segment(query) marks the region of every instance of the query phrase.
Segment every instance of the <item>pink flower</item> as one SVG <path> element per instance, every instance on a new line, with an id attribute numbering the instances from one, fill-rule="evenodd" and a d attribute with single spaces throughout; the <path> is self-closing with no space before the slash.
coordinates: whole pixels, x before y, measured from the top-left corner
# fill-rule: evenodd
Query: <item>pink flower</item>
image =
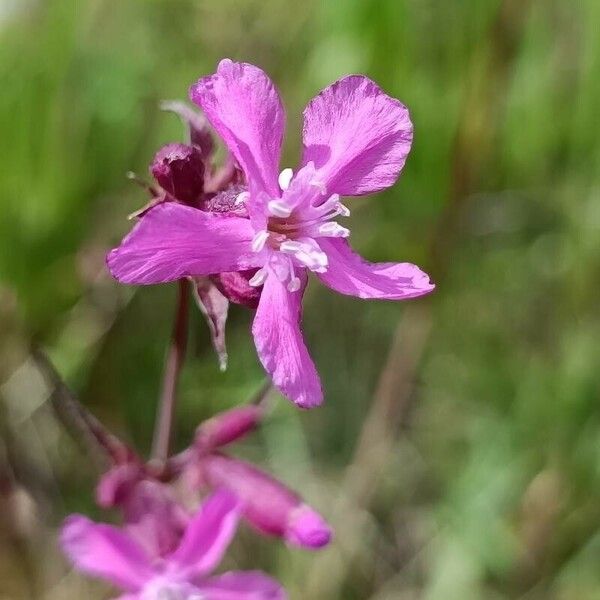
<path id="1" fill-rule="evenodd" d="M 244 437 L 258 427 L 264 415 L 264 407 L 253 404 L 221 412 L 199 425 L 193 444 L 167 463 L 166 475 L 160 481 L 150 464 L 144 465 L 136 456 L 129 462 L 115 464 L 100 478 L 96 490 L 96 503 L 104 509 L 119 508 L 123 516 L 126 532 L 153 555 L 165 556 L 174 550 L 187 526 L 191 517 L 178 498 L 186 497 L 186 505 L 190 504 L 189 499 L 196 496 L 196 491 L 228 490 L 238 498 L 240 515 L 252 526 L 263 534 L 284 539 L 289 545 L 315 550 L 325 547 L 331 540 L 332 532 L 326 521 L 297 494 L 280 481 L 247 462 L 222 453 L 223 448 Z"/>
<path id="2" fill-rule="evenodd" d="M 199 80 L 191 89 L 191 99 L 199 105 L 244 172 L 249 188 L 237 197 L 238 204 L 245 207 L 249 218 L 229 213 L 213 214 L 169 202 L 151 209 L 107 259 L 112 275 L 125 284 L 157 284 L 187 276 L 259 269 L 249 283 L 263 287 L 252 329 L 260 360 L 279 390 L 301 407 L 308 408 L 322 403 L 322 393 L 318 375 L 300 332 L 301 302 L 309 272 L 313 272 L 327 286 L 340 293 L 363 298 L 402 300 L 423 295 L 434 289 L 426 274 L 410 263 L 368 263 L 352 252 L 346 240 L 350 232 L 335 219 L 349 215 L 339 196 L 358 196 L 383 190 L 395 182 L 406 160 L 412 142 L 412 126 L 406 106 L 385 94 L 376 84 L 364 76 L 347 76 L 325 89 L 310 102 L 304 112 L 303 156 L 296 174 L 289 169 L 278 172 L 284 128 L 284 111 L 276 88 L 264 72 L 253 65 L 222 60 L 216 74 Z"/>
<path id="3" fill-rule="evenodd" d="M 312 550 L 318 550 L 330 543 L 332 536 L 331 529 L 322 517 L 302 500 L 300 496 L 288 488 L 281 482 L 245 461 L 214 452 L 199 459 L 194 468 L 198 473 L 200 484 L 213 489 L 227 489 L 234 493 L 241 503 L 242 515 L 255 529 L 264 534 L 282 538 L 290 545 Z"/>
<path id="4" fill-rule="evenodd" d="M 254 528 L 264 534 L 282 538 L 290 545 L 316 550 L 326 546 L 332 538 L 332 531 L 326 521 L 297 494 L 280 481 L 249 463 L 222 453 L 222 448 L 242 438 L 259 426 L 263 416 L 263 407 L 252 404 L 219 413 L 198 426 L 194 445 L 184 452 L 186 458 L 184 470 L 186 480 L 192 488 L 226 489 L 234 493 L 240 502 L 242 515 Z"/>
<path id="5" fill-rule="evenodd" d="M 178 546 L 170 553 L 164 556 L 150 554 L 128 533 L 114 526 L 95 523 L 81 515 L 72 515 L 66 520 L 61 533 L 61 543 L 65 552 L 78 570 L 110 582 L 125 592 L 119 600 L 160 600 L 168 598 L 174 600 L 284 600 L 286 595 L 282 587 L 275 581 L 260 572 L 231 572 L 216 576 L 209 576 L 219 563 L 236 530 L 239 514 L 239 503 L 229 492 L 221 491 L 216 493 L 207 500 L 189 523 Z"/>

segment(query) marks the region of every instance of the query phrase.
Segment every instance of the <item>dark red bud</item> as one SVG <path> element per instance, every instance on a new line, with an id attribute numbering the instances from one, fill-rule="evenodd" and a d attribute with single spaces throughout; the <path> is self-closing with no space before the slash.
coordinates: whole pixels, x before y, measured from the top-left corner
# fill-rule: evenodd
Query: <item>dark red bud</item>
<path id="1" fill-rule="evenodd" d="M 257 308 L 262 290 L 262 286 L 256 287 L 250 285 L 249 280 L 253 277 L 257 270 L 253 269 L 239 272 L 225 272 L 213 276 L 212 279 L 217 287 L 226 298 L 233 303 L 243 305 L 253 309 Z"/>
<path id="2" fill-rule="evenodd" d="M 176 200 L 189 205 L 195 206 L 199 204 L 204 191 L 204 177 L 205 169 L 201 152 L 197 147 L 174 143 L 165 146 L 158 151 L 151 166 L 151 172 L 162 188 Z"/>

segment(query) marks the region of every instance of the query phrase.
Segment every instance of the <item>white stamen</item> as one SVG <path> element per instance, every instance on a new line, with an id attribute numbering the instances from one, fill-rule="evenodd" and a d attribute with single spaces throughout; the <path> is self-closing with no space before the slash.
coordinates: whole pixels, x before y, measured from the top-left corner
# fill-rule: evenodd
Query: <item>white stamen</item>
<path id="1" fill-rule="evenodd" d="M 286 168 L 281 171 L 278 178 L 279 187 L 284 191 L 288 189 L 293 175 L 293 170 L 290 168 Z"/>
<path id="2" fill-rule="evenodd" d="M 346 217 L 349 217 L 351 213 L 349 209 L 343 204 L 338 202 L 336 206 L 336 209 L 339 215 Z"/>
<path id="3" fill-rule="evenodd" d="M 291 292 L 295 292 L 299 290 L 301 286 L 301 282 L 299 278 L 294 276 L 291 279 L 287 285 L 287 289 Z"/>
<path id="4" fill-rule="evenodd" d="M 323 236 L 328 237 L 345 238 L 349 237 L 350 233 L 349 229 L 345 228 L 334 221 L 330 221 L 320 225 L 318 228 L 319 234 Z"/>
<path id="5" fill-rule="evenodd" d="M 315 250 L 303 250 L 295 253 L 294 257 L 305 266 L 312 271 L 322 272 L 325 271 L 328 264 L 328 260 L 327 256 L 324 252 Z"/>
<path id="6" fill-rule="evenodd" d="M 244 191 L 239 194 L 238 195 L 235 200 L 234 203 L 235 206 L 245 203 L 250 197 L 250 195 L 248 191 Z"/>
<path id="7" fill-rule="evenodd" d="M 321 194 L 324 195 L 327 193 L 325 182 L 316 178 L 310 181 L 310 185 L 316 187 L 320 190 Z"/>
<path id="8" fill-rule="evenodd" d="M 289 254 L 293 254 L 303 249 L 303 244 L 299 242 L 290 240 L 286 240 L 280 244 L 279 251 Z"/>
<path id="9" fill-rule="evenodd" d="M 268 210 L 272 215 L 277 217 L 284 218 L 289 217 L 292 211 L 292 210 L 286 203 L 278 199 L 269 201 L 267 206 Z"/>
<path id="10" fill-rule="evenodd" d="M 267 272 L 264 268 L 260 268 L 255 274 L 248 282 L 250 286 L 254 287 L 258 287 L 262 285 L 265 281 L 267 277 Z"/>
<path id="11" fill-rule="evenodd" d="M 326 201 L 319 206 L 320 209 L 325 212 L 331 210 L 337 209 L 337 204 L 338 206 L 340 198 L 339 194 L 332 194 Z"/>
<path id="12" fill-rule="evenodd" d="M 260 252 L 264 247 L 269 237 L 269 232 L 265 230 L 256 233 L 252 241 L 251 247 L 254 252 Z"/>
<path id="13" fill-rule="evenodd" d="M 327 254 L 322 251 L 318 251 L 320 252 L 315 252 L 314 255 L 320 269 L 321 268 L 326 269 L 327 266 L 328 268 L 328 258 Z"/>
<path id="14" fill-rule="evenodd" d="M 321 219 L 328 218 L 331 212 L 332 216 L 340 214 L 339 212 L 340 196 L 337 194 L 333 194 L 327 198 L 324 202 L 314 207 L 313 208 L 313 214 Z"/>

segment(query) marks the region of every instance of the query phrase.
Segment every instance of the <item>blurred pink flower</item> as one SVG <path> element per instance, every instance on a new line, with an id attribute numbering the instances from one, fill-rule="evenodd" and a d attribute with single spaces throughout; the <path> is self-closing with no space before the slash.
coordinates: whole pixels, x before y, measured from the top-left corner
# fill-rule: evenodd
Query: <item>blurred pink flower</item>
<path id="1" fill-rule="evenodd" d="M 77 569 L 89 575 L 106 580 L 125 592 L 119 600 L 161 600 L 167 598 L 175 600 L 285 600 L 285 591 L 277 582 L 260 572 L 230 572 L 216 576 L 209 576 L 221 560 L 235 533 L 239 515 L 239 503 L 233 494 L 225 491 L 219 491 L 205 501 L 201 508 L 189 522 L 178 545 L 170 553 L 163 555 L 150 553 L 128 532 L 108 524 L 98 524 L 80 515 L 72 515 L 66 520 L 61 533 L 61 543 L 64 551 Z"/>
<path id="2" fill-rule="evenodd" d="M 261 405 L 251 404 L 219 413 L 197 427 L 194 444 L 185 453 L 184 477 L 193 488 L 228 489 L 239 499 L 243 517 L 255 528 L 263 534 L 282 538 L 291 545 L 313 550 L 322 548 L 332 540 L 332 530 L 322 516 L 303 501 L 301 497 L 280 481 L 249 463 L 222 453 L 221 448 L 245 436 L 259 426 L 265 411 Z"/>
<path id="3" fill-rule="evenodd" d="M 326 546 L 332 538 L 332 532 L 327 522 L 296 493 L 280 481 L 249 463 L 222 453 L 222 448 L 242 438 L 257 428 L 265 413 L 262 406 L 251 404 L 221 412 L 198 426 L 192 446 L 173 458 L 166 470 L 171 472 L 170 483 L 181 477 L 186 498 L 194 497 L 197 491 L 228 490 L 238 499 L 241 516 L 262 534 L 282 538 L 290 545 L 315 550 Z M 151 467 L 134 458 L 131 462 L 115 465 L 100 478 L 96 491 L 96 501 L 103 509 L 119 508 L 123 514 L 125 530 L 152 554 L 162 556 L 173 551 L 190 519 L 190 515 L 178 500 L 174 490 L 178 487 L 155 479 Z"/>
<path id="4" fill-rule="evenodd" d="M 194 445 L 186 453 L 186 479 L 191 486 L 212 489 L 228 489 L 240 500 L 242 515 L 254 528 L 264 534 L 283 538 L 288 544 L 314 550 L 324 547 L 331 541 L 332 531 L 326 521 L 297 494 L 280 481 L 247 462 L 220 452 L 222 447 L 242 438 L 258 427 L 264 414 L 264 409 L 261 405 L 251 404 L 219 413 L 197 427 Z"/>
<path id="5" fill-rule="evenodd" d="M 261 533 L 282 538 L 290 545 L 312 550 L 316 550 L 325 546 L 331 541 L 332 533 L 331 528 L 319 514 L 302 500 L 301 497 L 278 480 L 245 461 L 219 453 L 213 452 L 203 457 L 199 457 L 198 463 L 195 467 L 199 476 L 198 483 L 211 489 L 228 489 L 239 499 L 242 513 L 248 522 Z"/>
<path id="6" fill-rule="evenodd" d="M 189 276 L 258 269 L 249 284 L 263 287 L 252 329 L 260 360 L 278 389 L 302 408 L 310 408 L 323 402 L 318 374 L 300 332 L 301 304 L 309 270 L 334 291 L 362 298 L 401 300 L 426 294 L 434 289 L 427 275 L 410 263 L 368 263 L 352 252 L 346 240 L 350 232 L 334 219 L 349 215 L 339 196 L 357 196 L 377 192 L 394 184 L 403 166 L 412 143 L 412 126 L 406 106 L 385 94 L 374 82 L 363 76 L 347 76 L 325 89 L 310 102 L 304 112 L 303 158 L 296 174 L 289 169 L 278 172 L 284 129 L 284 111 L 276 88 L 264 72 L 253 65 L 222 60 L 215 75 L 200 79 L 191 89 L 191 99 L 199 105 L 244 172 L 248 188 L 237 196 L 237 204 L 246 210 L 249 218 L 231 213 L 208 213 L 178 204 L 164 203 L 149 210 L 117 249 L 108 254 L 108 265 L 114 277 L 126 284 L 156 284 Z"/>

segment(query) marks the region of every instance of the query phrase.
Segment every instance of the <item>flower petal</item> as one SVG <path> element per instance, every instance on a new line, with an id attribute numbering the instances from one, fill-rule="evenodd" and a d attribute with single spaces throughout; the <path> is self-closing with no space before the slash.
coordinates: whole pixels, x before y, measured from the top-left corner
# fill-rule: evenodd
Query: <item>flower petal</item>
<path id="1" fill-rule="evenodd" d="M 310 408 L 321 404 L 323 397 L 319 378 L 314 364 L 303 341 L 300 326 L 302 297 L 306 282 L 306 275 L 303 269 L 299 274 L 301 281 L 301 289 L 290 293 L 284 284 L 271 273 L 265 282 L 253 324 L 252 330 L 259 358 L 265 369 L 270 375 L 274 384 L 281 393 L 303 408 Z"/>
<path id="2" fill-rule="evenodd" d="M 369 263 L 353 252 L 345 239 L 323 238 L 318 240 L 322 250 L 328 255 L 329 265 L 328 270 L 324 273 L 318 273 L 317 276 L 329 287 L 340 293 L 363 298 L 399 300 L 417 297 L 431 292 L 435 287 L 430 281 L 428 276 L 416 266 L 410 263 Z"/>
<path id="3" fill-rule="evenodd" d="M 243 516 L 257 529 L 264 534 L 282 537 L 290 544 L 310 549 L 317 549 L 323 547 L 330 541 L 332 534 L 331 529 L 321 516 L 303 502 L 299 496 L 280 481 L 251 464 L 236 458 L 213 452 L 202 457 L 200 467 L 203 477 L 203 484 L 213 488 L 225 488 L 231 490 L 242 503 Z"/>
<path id="4" fill-rule="evenodd" d="M 362 195 L 382 190 L 392 185 L 396 180 L 404 164 L 412 143 L 412 125 L 407 108 L 399 101 L 387 95 L 372 81 L 364 76 L 354 75 L 341 79 L 325 89 L 310 102 L 304 112 L 303 144 L 304 148 L 302 164 L 313 161 L 328 192 L 343 195 Z"/>
<path id="5" fill-rule="evenodd" d="M 165 556 L 173 552 L 178 546 L 182 535 L 190 521 L 190 517 L 186 510 L 177 502 L 172 488 L 163 483 L 156 481 L 145 479 L 137 484 L 128 497 L 123 499 L 120 505 L 125 521 L 125 529 L 129 536 L 140 544 L 150 556 Z"/>
<path id="6" fill-rule="evenodd" d="M 189 524 L 178 548 L 169 559 L 174 569 L 187 579 L 202 576 L 211 571 L 217 566 L 234 535 L 236 530 L 240 512 L 240 505 L 238 499 L 230 491 L 220 490 L 215 493 L 206 500 Z"/>
<path id="7" fill-rule="evenodd" d="M 206 118 L 199 112 L 191 108 L 183 102 L 175 100 L 176 101 L 163 101 L 160 106 L 162 110 L 170 111 L 178 115 L 186 127 L 188 135 L 189 142 L 200 149 L 205 160 L 210 159 L 214 149 L 214 142 Z"/>
<path id="8" fill-rule="evenodd" d="M 112 250 L 107 257 L 107 264 L 113 276 L 120 282 L 141 285 L 161 283 L 195 275 L 207 275 L 224 271 L 249 269 L 256 266 L 257 257 L 251 250 L 251 242 L 254 232 L 248 220 L 238 217 L 209 213 L 175 203 L 162 203 L 153 208 L 142 217 L 118 248 Z"/>
<path id="9" fill-rule="evenodd" d="M 194 286 L 194 296 L 197 305 L 204 316 L 210 332 L 212 344 L 218 359 L 220 370 L 224 372 L 227 368 L 228 357 L 225 338 L 225 328 L 228 314 L 229 302 L 227 298 L 222 294 L 214 283 L 208 277 L 192 277 L 192 282 Z"/>
<path id="10" fill-rule="evenodd" d="M 198 586 L 199 591 L 209 600 L 286 600 L 287 596 L 286 592 L 278 582 L 259 571 L 250 571 L 246 572 L 228 572 L 218 576 L 207 579 Z"/>
<path id="11" fill-rule="evenodd" d="M 60 542 L 63 550 L 77 569 L 83 572 L 106 580 L 127 591 L 138 591 L 153 574 L 149 558 L 137 543 L 117 528 L 109 525 L 97 524 L 81 515 L 71 515 L 65 522 L 60 533 Z"/>
<path id="12" fill-rule="evenodd" d="M 265 73 L 257 67 L 246 63 L 236 63 L 226 58 L 220 62 L 214 75 L 200 79 L 190 90 L 190 96 L 193 102 L 202 108 L 213 127 L 221 137 L 244 171 L 249 181 L 252 193 L 264 191 L 275 197 L 281 193 L 278 183 L 279 165 L 285 122 L 285 113 L 277 89 Z"/>

